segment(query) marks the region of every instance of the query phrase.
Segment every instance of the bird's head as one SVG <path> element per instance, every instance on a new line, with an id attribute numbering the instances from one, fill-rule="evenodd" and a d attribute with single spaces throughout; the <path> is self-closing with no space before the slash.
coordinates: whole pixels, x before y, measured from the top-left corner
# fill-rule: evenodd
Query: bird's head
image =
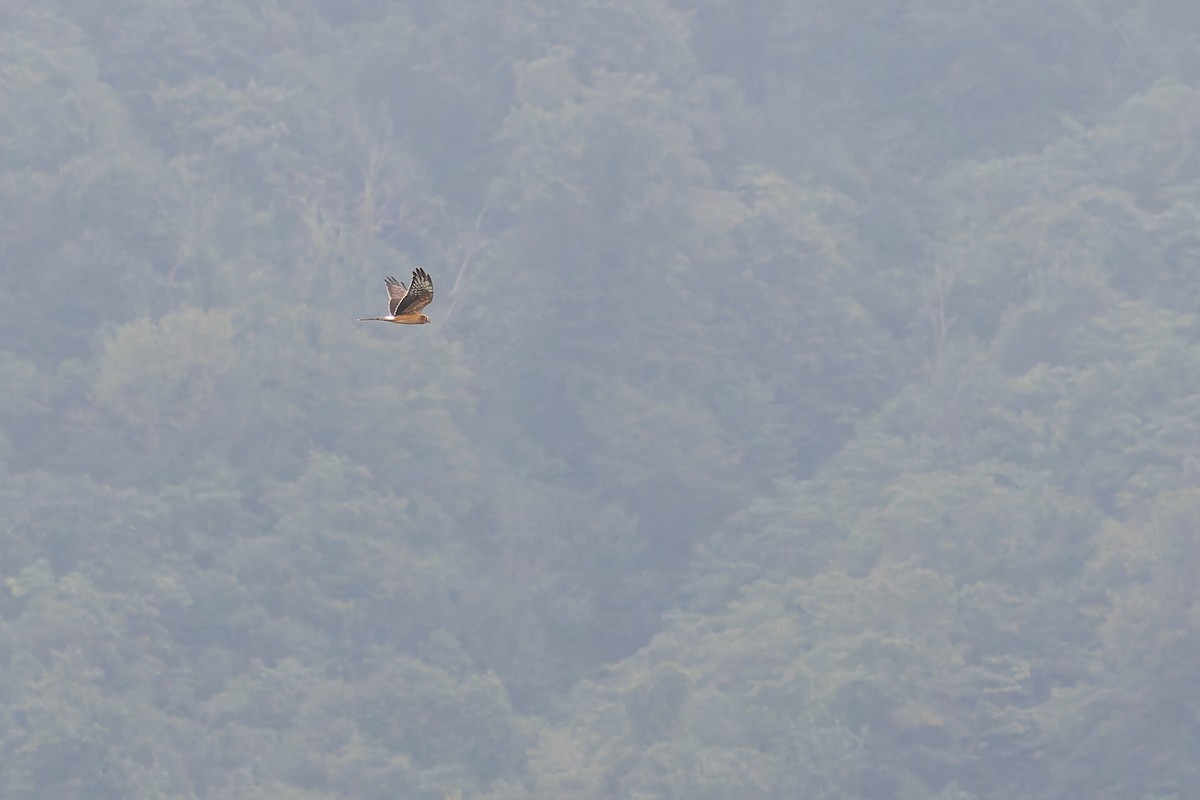
<path id="1" fill-rule="evenodd" d="M 422 313 L 419 319 L 419 324 L 427 324 L 431 322 L 430 318 Z"/>

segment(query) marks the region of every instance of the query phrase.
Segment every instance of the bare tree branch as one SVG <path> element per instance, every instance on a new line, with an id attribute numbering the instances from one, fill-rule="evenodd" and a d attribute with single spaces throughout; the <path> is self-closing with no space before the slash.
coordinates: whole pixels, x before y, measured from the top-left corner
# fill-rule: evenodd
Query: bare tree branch
<path id="1" fill-rule="evenodd" d="M 443 325 L 448 323 L 457 305 L 460 288 L 467 270 L 474 256 L 486 248 L 489 243 L 481 239 L 481 229 L 482 221 L 489 207 L 489 201 L 485 200 L 477 217 L 469 244 L 461 263 L 454 283 L 451 288 L 451 304 L 442 321 Z"/>

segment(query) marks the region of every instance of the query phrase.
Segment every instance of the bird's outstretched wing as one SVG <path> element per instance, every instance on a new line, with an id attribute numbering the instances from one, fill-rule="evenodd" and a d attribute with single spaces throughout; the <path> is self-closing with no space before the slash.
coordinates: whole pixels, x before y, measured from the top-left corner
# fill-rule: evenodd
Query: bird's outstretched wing
<path id="1" fill-rule="evenodd" d="M 389 282 L 389 292 L 393 299 L 391 313 L 395 316 L 420 313 L 432 300 L 434 291 L 432 280 L 422 267 L 413 271 L 409 289 L 397 300 L 394 291 L 394 287 Z"/>
<path id="2" fill-rule="evenodd" d="M 407 291 L 406 287 L 393 277 L 389 276 L 385 278 L 385 283 L 388 289 L 389 299 L 388 307 L 390 315 L 396 315 L 398 307 L 405 298 Z"/>

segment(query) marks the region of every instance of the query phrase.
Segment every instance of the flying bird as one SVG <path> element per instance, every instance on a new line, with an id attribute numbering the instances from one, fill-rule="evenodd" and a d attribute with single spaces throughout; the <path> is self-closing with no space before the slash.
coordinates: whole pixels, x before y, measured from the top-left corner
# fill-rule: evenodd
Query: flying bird
<path id="1" fill-rule="evenodd" d="M 432 300 L 434 290 L 432 280 L 422 268 L 418 268 L 413 271 L 411 282 L 408 288 L 393 277 L 386 277 L 385 281 L 389 297 L 389 316 L 359 318 L 358 321 L 385 321 L 400 324 L 425 324 L 431 321 L 422 311 Z"/>

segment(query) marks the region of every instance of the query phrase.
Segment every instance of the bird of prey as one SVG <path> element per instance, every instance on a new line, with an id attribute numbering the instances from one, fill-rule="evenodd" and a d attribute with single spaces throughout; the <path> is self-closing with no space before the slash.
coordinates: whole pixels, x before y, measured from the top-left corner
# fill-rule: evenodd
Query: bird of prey
<path id="1" fill-rule="evenodd" d="M 389 296 L 389 316 L 359 318 L 358 321 L 385 321 L 400 324 L 425 324 L 431 321 L 422 311 L 433 299 L 433 283 L 428 274 L 421 267 L 413 271 L 411 282 L 408 288 L 393 277 L 386 277 L 385 281 Z"/>

